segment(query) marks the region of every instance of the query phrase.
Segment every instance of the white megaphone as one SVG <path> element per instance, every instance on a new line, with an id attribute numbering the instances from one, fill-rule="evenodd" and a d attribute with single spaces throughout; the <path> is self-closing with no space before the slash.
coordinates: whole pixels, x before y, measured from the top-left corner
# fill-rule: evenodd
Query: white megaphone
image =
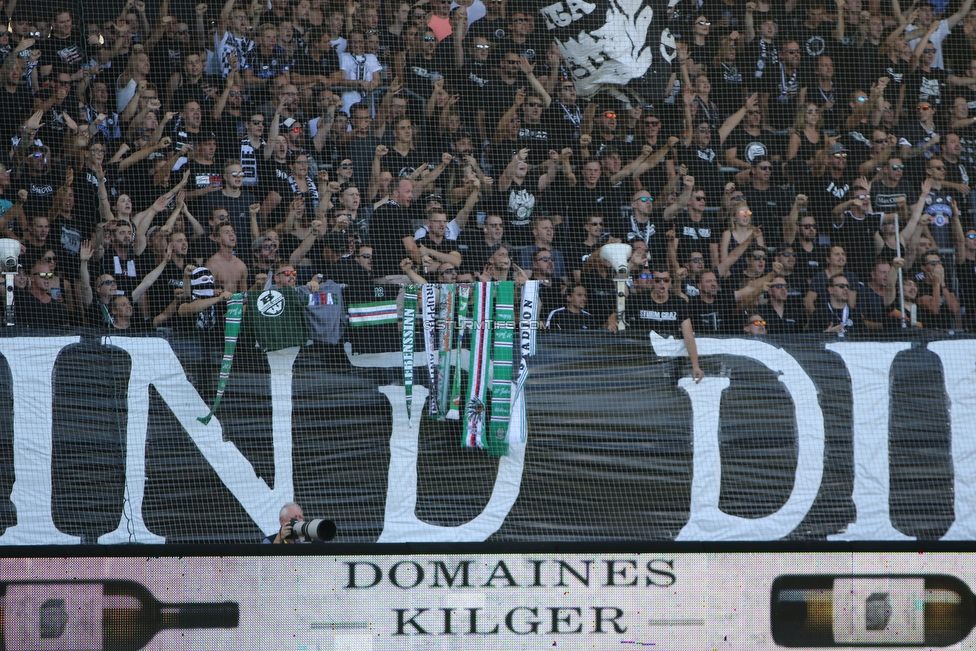
<path id="1" fill-rule="evenodd" d="M 615 275 L 617 302 L 617 331 L 622 331 L 626 329 L 625 318 L 626 281 L 629 269 L 629 260 L 632 250 L 631 245 L 619 243 L 605 245 L 601 248 L 600 257 L 611 265 Z"/>
<path id="2" fill-rule="evenodd" d="M 616 276 L 627 276 L 629 259 L 632 251 L 632 245 L 619 243 L 605 245 L 601 248 L 600 257 L 605 261 L 609 262 Z"/>

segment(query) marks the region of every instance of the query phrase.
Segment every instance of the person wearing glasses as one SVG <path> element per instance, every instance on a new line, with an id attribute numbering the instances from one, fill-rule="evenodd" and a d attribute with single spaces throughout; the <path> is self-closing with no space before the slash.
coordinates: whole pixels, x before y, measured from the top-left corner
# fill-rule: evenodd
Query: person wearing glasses
<path id="1" fill-rule="evenodd" d="M 848 301 L 853 308 L 856 304 L 857 293 L 861 283 L 858 277 L 852 272 L 846 269 L 848 259 L 845 249 L 838 245 L 832 245 L 830 249 L 829 259 L 825 260 L 825 268 L 814 275 L 804 298 L 804 306 L 808 314 L 814 313 L 817 309 L 822 307 L 829 294 L 831 283 L 830 279 L 835 276 L 843 276 L 849 284 L 848 292 L 844 294 L 845 305 Z"/>
<path id="2" fill-rule="evenodd" d="M 928 102 L 919 102 L 916 106 L 917 120 L 909 120 L 903 127 L 899 138 L 900 156 L 906 164 L 909 178 L 917 182 L 925 176 L 925 161 L 933 156 L 938 156 L 941 150 L 940 144 L 942 137 L 936 123 L 936 106 Z"/>
<path id="3" fill-rule="evenodd" d="M 426 273 L 434 273 L 444 265 L 449 265 L 454 269 L 460 268 L 462 261 L 462 255 L 458 250 L 457 241 L 447 238 L 448 218 L 446 212 L 441 208 L 434 207 L 427 211 L 425 223 L 426 233 L 420 238 L 415 238 L 415 242 L 419 256 L 418 261 L 422 263 Z"/>
<path id="4" fill-rule="evenodd" d="M 769 334 L 767 330 L 767 322 L 763 315 L 757 312 L 753 312 L 746 315 L 743 330 L 746 335 L 763 336 Z"/>
<path id="5" fill-rule="evenodd" d="M 875 208 L 886 213 L 895 213 L 899 207 L 899 198 L 903 198 L 905 203 L 913 205 L 916 193 L 911 184 L 905 176 L 905 166 L 900 156 L 892 156 L 880 169 L 880 173 L 871 184 L 871 193 Z"/>
<path id="6" fill-rule="evenodd" d="M 825 300 L 820 300 L 810 319 L 806 329 L 810 333 L 824 333 L 835 334 L 839 337 L 854 333 L 860 333 L 864 331 L 863 319 L 855 310 L 851 303 L 852 285 L 849 281 L 848 276 L 842 273 L 836 273 L 830 276 Z"/>
<path id="7" fill-rule="evenodd" d="M 653 264 L 650 266 L 651 274 L 641 273 L 635 281 L 635 291 L 628 298 L 626 305 L 627 328 L 624 333 L 629 337 L 646 338 L 652 331 L 665 338 L 670 336 L 683 338 L 692 366 L 692 375 L 697 384 L 705 376 L 699 364 L 691 313 L 688 302 L 678 294 L 670 292 L 672 279 L 670 271 L 666 269 L 666 265 Z M 615 312 L 610 316 L 611 330 L 616 332 L 617 316 Z"/>
<path id="8" fill-rule="evenodd" d="M 834 214 L 834 210 L 850 199 L 848 195 L 857 176 L 848 165 L 849 150 L 843 144 L 835 144 L 826 152 L 826 156 L 820 156 L 806 181 L 807 188 L 804 193 L 809 199 L 808 212 L 812 210 L 814 215 L 827 215 Z"/>
<path id="9" fill-rule="evenodd" d="M 925 201 L 924 215 L 929 216 L 928 230 L 934 241 L 937 249 L 952 247 L 951 222 L 954 205 L 957 201 L 954 193 L 943 184 L 946 178 L 946 165 L 942 159 L 934 157 L 927 161 L 925 172 L 930 188 Z"/>
<path id="10" fill-rule="evenodd" d="M 830 231 L 831 243 L 842 245 L 851 258 L 845 271 L 852 271 L 860 276 L 867 277 L 870 272 L 875 252 L 877 232 L 882 222 L 884 213 L 872 211 L 868 182 L 861 176 L 854 182 L 846 200 L 835 207 L 832 217 L 832 227 Z"/>
<path id="11" fill-rule="evenodd" d="M 765 324 L 767 333 L 775 335 L 784 334 L 790 335 L 801 333 L 807 318 L 800 300 L 790 295 L 791 287 L 786 278 L 782 276 L 775 276 L 767 289 L 768 301 L 761 311 Z"/>
<path id="12" fill-rule="evenodd" d="M 933 252 L 925 255 L 922 264 L 922 278 L 918 285 L 918 292 L 917 301 L 921 308 L 919 318 L 924 321 L 927 327 L 953 331 L 956 327 L 956 316 L 960 311 L 960 304 L 955 294 L 947 288 L 945 270 L 938 252 Z"/>
<path id="13" fill-rule="evenodd" d="M 15 290 L 14 308 L 16 324 L 34 329 L 61 330 L 69 328 L 71 321 L 67 310 L 62 302 L 51 297 L 52 282 L 55 275 L 51 267 L 41 261 L 33 266 L 30 273 L 30 283 L 27 290 Z"/>
<path id="14" fill-rule="evenodd" d="M 963 158 L 963 144 L 959 134 L 955 131 L 946 132 L 942 147 L 941 157 L 946 168 L 945 178 L 942 182 L 942 186 L 954 194 L 954 198 L 964 206 L 968 206 L 969 202 L 970 187 L 969 164 Z"/>

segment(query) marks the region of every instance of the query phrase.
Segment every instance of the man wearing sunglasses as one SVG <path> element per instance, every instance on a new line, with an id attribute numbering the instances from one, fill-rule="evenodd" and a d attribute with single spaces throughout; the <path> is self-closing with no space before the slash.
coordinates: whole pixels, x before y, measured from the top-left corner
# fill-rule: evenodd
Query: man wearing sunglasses
<path id="1" fill-rule="evenodd" d="M 852 169 L 848 164 L 849 149 L 840 143 L 831 146 L 824 164 L 815 165 L 810 176 L 807 180 L 807 186 L 805 194 L 809 200 L 808 211 L 812 209 L 814 215 L 830 215 L 838 205 L 850 198 L 848 194 L 857 176 L 856 167 Z"/>
<path id="2" fill-rule="evenodd" d="M 871 185 L 871 193 L 874 205 L 879 211 L 886 213 L 898 212 L 898 197 L 904 197 L 907 204 L 913 204 L 916 191 L 905 177 L 905 166 L 902 159 L 898 156 L 894 156 L 881 166 L 880 174 Z"/>
<path id="3" fill-rule="evenodd" d="M 31 270 L 29 287 L 26 291 L 15 289 L 14 309 L 16 324 L 36 329 L 59 330 L 70 328 L 70 320 L 67 310 L 61 301 L 52 298 L 51 291 L 54 274 L 53 269 L 42 262 L 38 262 Z"/>
<path id="4" fill-rule="evenodd" d="M 918 102 L 915 107 L 916 120 L 901 120 L 904 124 L 898 143 L 900 148 L 900 156 L 907 166 L 906 172 L 911 180 L 918 182 L 924 177 L 925 160 L 939 154 L 941 150 L 940 143 L 942 138 L 935 120 L 937 111 L 935 104 L 927 102 Z"/>
<path id="5" fill-rule="evenodd" d="M 645 339 L 652 331 L 665 338 L 670 336 L 683 338 L 692 366 L 692 376 L 697 383 L 705 376 L 699 364 L 691 313 L 688 302 L 677 293 L 670 293 L 672 278 L 671 273 L 666 264 L 651 264 L 651 274 L 642 273 L 638 282 L 635 278 L 635 292 L 628 297 L 626 305 L 627 328 L 624 333 L 629 337 Z M 610 316 L 611 329 L 616 330 L 616 312 Z M 645 289 L 649 281 L 650 291 Z"/>
<path id="6" fill-rule="evenodd" d="M 768 334 L 767 329 L 767 322 L 763 316 L 763 315 L 757 312 L 752 312 L 747 315 L 745 319 L 745 324 L 743 330 L 747 335 L 762 336 Z"/>
<path id="7" fill-rule="evenodd" d="M 820 300 L 808 323 L 807 329 L 808 333 L 825 333 L 836 334 L 839 338 L 850 333 L 861 333 L 864 329 L 863 320 L 850 303 L 850 296 L 853 289 L 846 275 L 842 273 L 838 273 L 831 276 L 828 282 L 826 300 Z"/>
<path id="8" fill-rule="evenodd" d="M 772 280 L 767 291 L 769 302 L 761 311 L 763 318 L 766 322 L 765 326 L 768 334 L 800 334 L 807 319 L 801 301 L 797 298 L 789 296 L 790 292 L 790 286 L 786 278 L 782 276 L 776 276 Z"/>

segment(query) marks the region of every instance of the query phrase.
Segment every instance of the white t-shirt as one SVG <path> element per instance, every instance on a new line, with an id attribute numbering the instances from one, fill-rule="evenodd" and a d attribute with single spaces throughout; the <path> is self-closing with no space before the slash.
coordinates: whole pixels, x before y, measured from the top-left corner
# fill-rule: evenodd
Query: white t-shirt
<path id="1" fill-rule="evenodd" d="M 951 32 L 947 20 L 940 20 L 938 29 L 931 35 L 929 40 L 934 46 L 936 50 L 935 58 L 932 64 L 932 68 L 937 68 L 944 69 L 942 46 L 942 42 Z M 910 24 L 906 29 L 906 33 L 910 35 L 919 30 L 919 36 L 908 41 L 909 46 L 914 49 L 918 44 L 925 32 L 920 28 Z"/>

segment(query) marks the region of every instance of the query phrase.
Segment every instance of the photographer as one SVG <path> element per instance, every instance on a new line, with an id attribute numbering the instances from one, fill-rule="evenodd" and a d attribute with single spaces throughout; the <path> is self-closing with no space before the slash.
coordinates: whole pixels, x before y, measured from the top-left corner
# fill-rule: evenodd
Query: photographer
<path id="1" fill-rule="evenodd" d="M 304 518 L 302 509 L 297 503 L 289 502 L 282 507 L 279 513 L 280 531 L 275 535 L 264 538 L 263 544 L 296 544 L 306 542 L 298 538 L 292 537 L 293 520 L 299 522 L 304 522 Z"/>

